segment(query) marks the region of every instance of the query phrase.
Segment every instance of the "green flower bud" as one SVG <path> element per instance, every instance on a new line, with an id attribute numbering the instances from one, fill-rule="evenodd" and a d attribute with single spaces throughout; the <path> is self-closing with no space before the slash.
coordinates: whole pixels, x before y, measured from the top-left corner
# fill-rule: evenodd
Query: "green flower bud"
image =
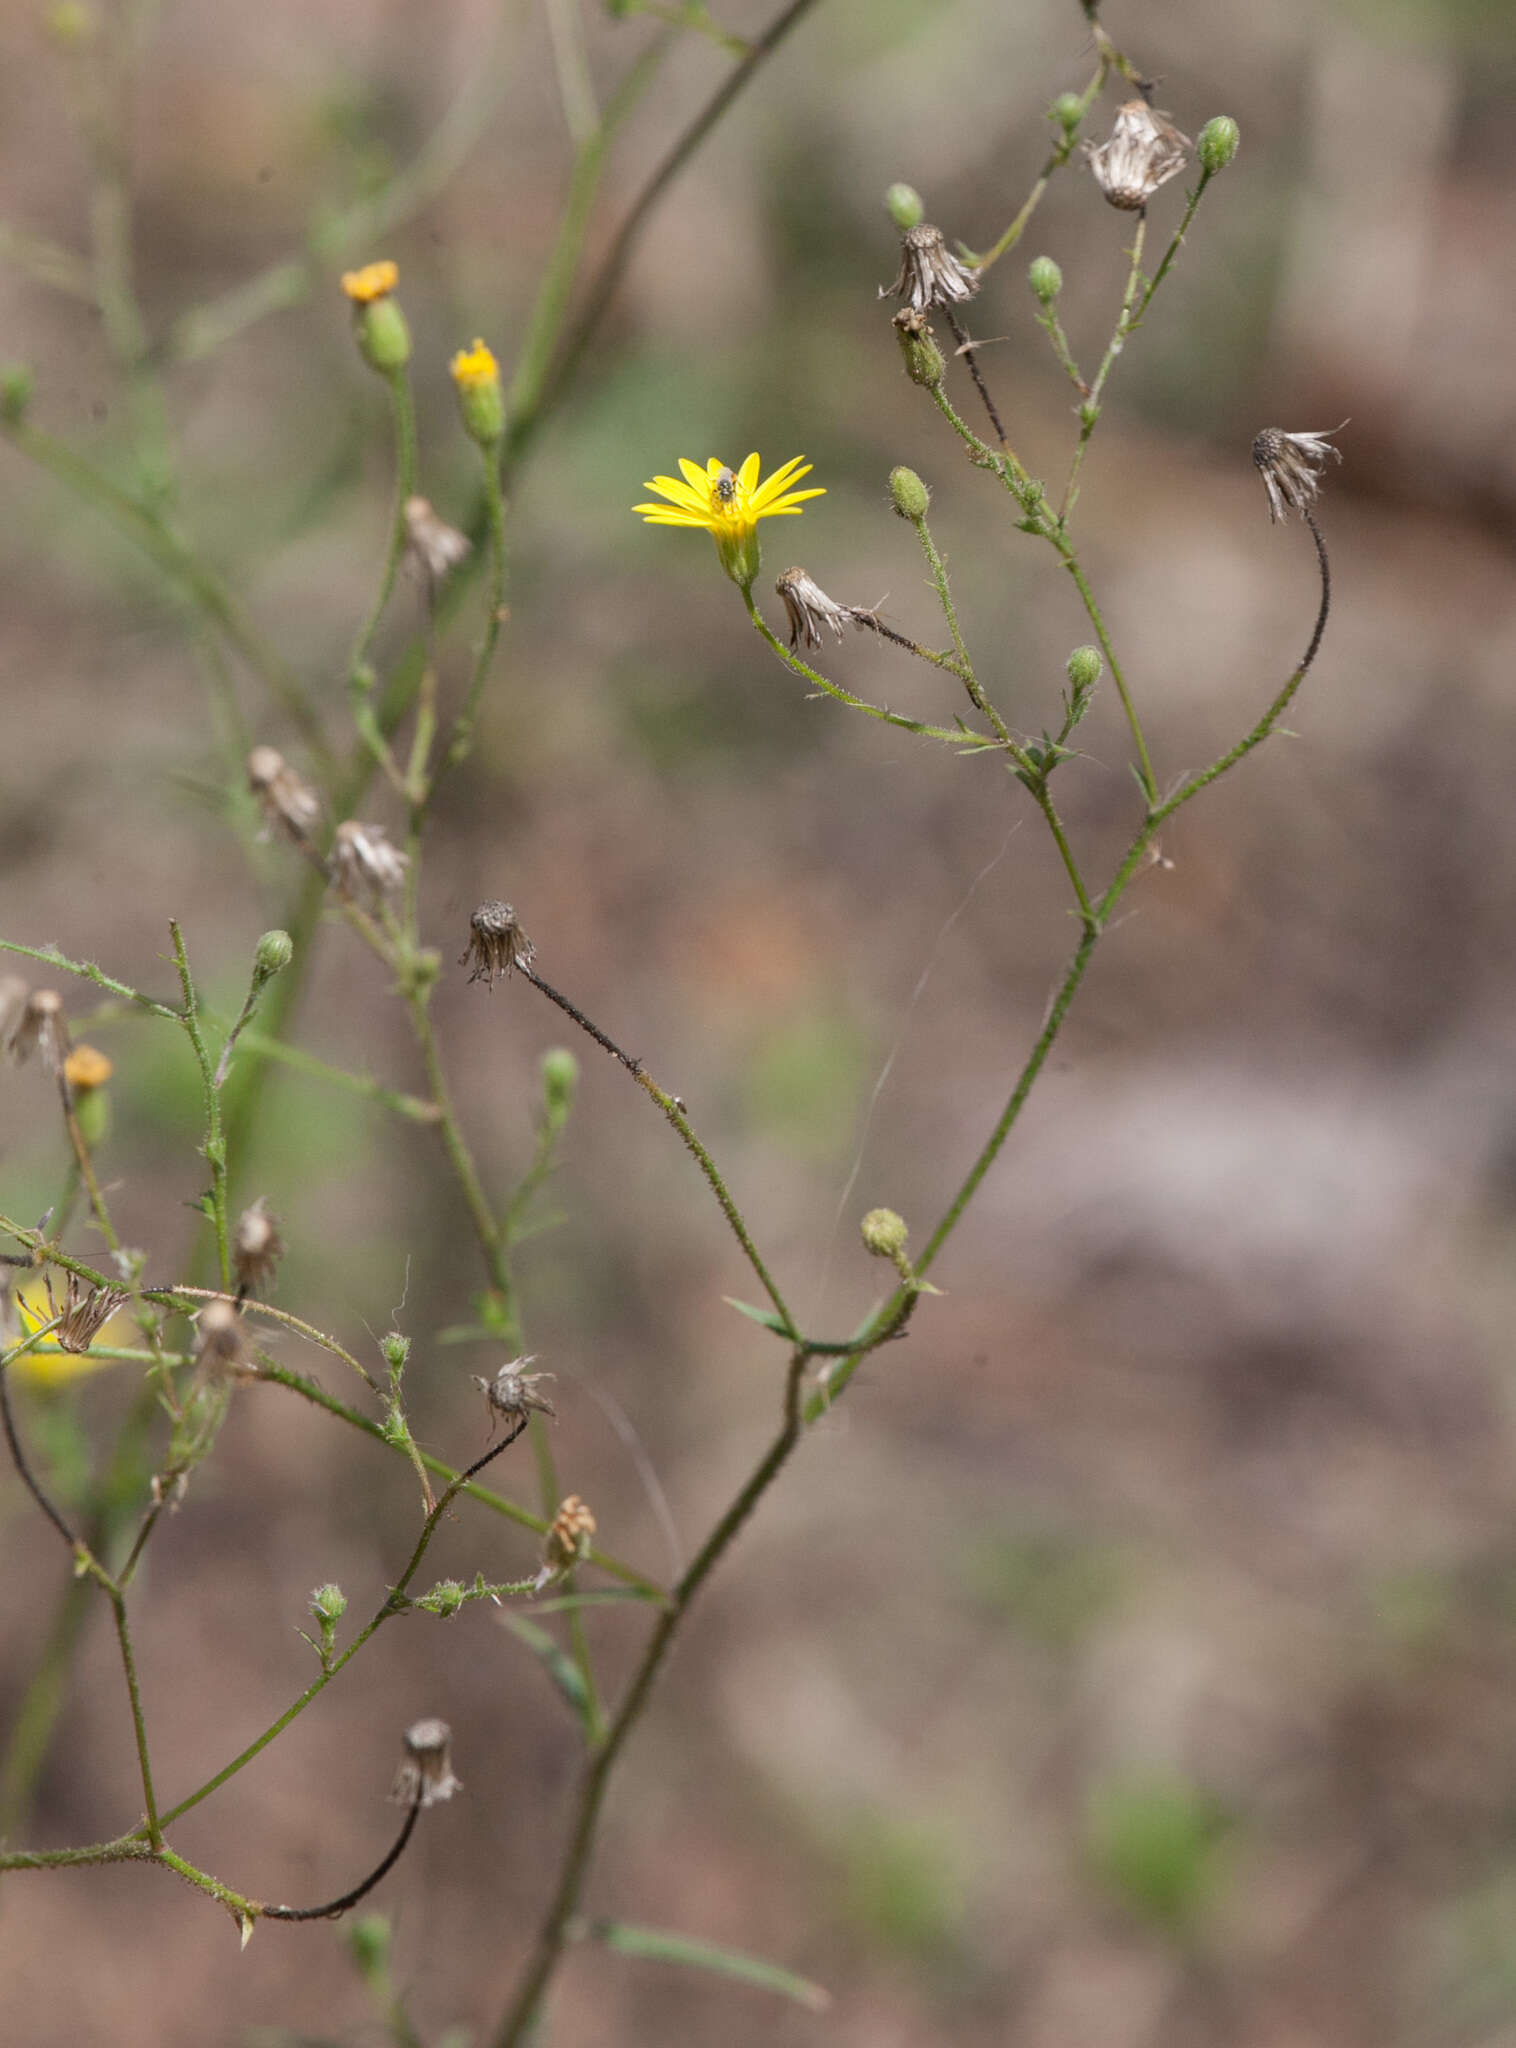
<path id="1" fill-rule="evenodd" d="M 892 221 L 898 230 L 904 233 L 920 224 L 924 216 L 924 204 L 918 193 L 910 186 L 902 182 L 892 183 L 887 190 L 884 203 Z"/>
<path id="2" fill-rule="evenodd" d="M 389 1918 L 380 1912 L 361 1916 L 347 1931 L 347 1941 L 354 1964 L 365 1980 L 379 1975 L 387 1969 L 391 1942 L 391 1928 Z"/>
<path id="3" fill-rule="evenodd" d="M 410 1340 L 399 1332 L 392 1330 L 379 1340 L 381 1353 L 392 1374 L 397 1375 L 404 1370 L 410 1352 Z"/>
<path id="4" fill-rule="evenodd" d="M 913 383 L 929 389 L 938 389 L 945 375 L 945 360 L 933 337 L 924 315 L 904 306 L 893 321 L 900 345 L 903 363 L 908 376 Z"/>
<path id="5" fill-rule="evenodd" d="M 310 1599 L 310 1612 L 319 1619 L 334 1623 L 345 1613 L 348 1602 L 340 1587 L 334 1583 L 328 1583 L 313 1590 Z"/>
<path id="6" fill-rule="evenodd" d="M 34 378 L 29 366 L 17 363 L 5 366 L 0 372 L 0 421 L 9 426 L 20 426 L 29 408 L 34 388 Z"/>
<path id="7" fill-rule="evenodd" d="M 579 1062 L 571 1051 L 563 1047 L 549 1048 L 542 1058 L 540 1068 L 546 1114 L 549 1122 L 556 1127 L 565 1121 L 573 1105 L 579 1073 Z"/>
<path id="8" fill-rule="evenodd" d="M 860 1226 L 864 1246 L 871 1255 L 897 1261 L 904 1255 L 908 1236 L 908 1228 L 904 1220 L 894 1211 L 879 1207 L 867 1213 Z"/>
<path id="9" fill-rule="evenodd" d="M 392 375 L 403 369 L 410 359 L 412 346 L 409 328 L 398 302 L 387 294 L 355 307 L 355 334 L 360 351 L 372 369 L 383 375 Z"/>
<path id="10" fill-rule="evenodd" d="M 1213 175 L 1229 165 L 1237 153 L 1240 141 L 1240 132 L 1237 122 L 1229 116 L 1217 116 L 1209 120 L 1201 130 L 1196 142 L 1196 155 L 1206 173 Z"/>
<path id="11" fill-rule="evenodd" d="M 465 1601 L 466 1593 L 462 1583 L 454 1579 L 447 1579 L 440 1582 L 417 1603 L 442 1618 L 448 1618 L 457 1613 Z"/>
<path id="12" fill-rule="evenodd" d="M 496 359 L 482 339 L 475 339 L 472 349 L 458 352 L 451 361 L 449 368 L 457 393 L 462 421 L 469 436 L 482 447 L 489 448 L 499 442 L 505 431 L 505 408 Z"/>
<path id="13" fill-rule="evenodd" d="M 262 934 L 255 952 L 254 977 L 261 985 L 288 967 L 293 957 L 294 947 L 292 937 L 283 929 L 274 929 Z"/>
<path id="14" fill-rule="evenodd" d="M 924 520 L 930 504 L 930 494 L 927 487 L 917 474 L 908 467 L 898 466 L 890 472 L 889 485 L 894 508 L 898 515 L 913 522 Z"/>
<path id="15" fill-rule="evenodd" d="M 1050 305 L 1061 293 L 1063 282 L 1062 273 L 1058 263 L 1043 254 L 1033 259 L 1028 268 L 1028 281 L 1035 297 L 1044 305 Z"/>
<path id="16" fill-rule="evenodd" d="M 1066 669 L 1071 686 L 1077 691 L 1084 692 L 1092 688 L 1099 679 L 1103 667 L 1101 655 L 1094 646 L 1082 645 L 1073 650 L 1067 660 Z"/>
<path id="17" fill-rule="evenodd" d="M 109 1092 L 104 1089 L 92 1089 L 76 1095 L 75 1114 L 80 1133 L 87 1147 L 93 1150 L 99 1147 L 109 1135 L 111 1116 Z"/>
<path id="18" fill-rule="evenodd" d="M 79 0 L 60 0 L 45 17 L 46 30 L 61 49 L 80 49 L 93 41 L 98 31 L 99 21 L 95 9 Z"/>
<path id="19" fill-rule="evenodd" d="M 1049 110 L 1050 117 L 1062 127 L 1066 134 L 1072 134 L 1083 118 L 1084 109 L 1080 97 L 1070 91 L 1057 96 Z"/>

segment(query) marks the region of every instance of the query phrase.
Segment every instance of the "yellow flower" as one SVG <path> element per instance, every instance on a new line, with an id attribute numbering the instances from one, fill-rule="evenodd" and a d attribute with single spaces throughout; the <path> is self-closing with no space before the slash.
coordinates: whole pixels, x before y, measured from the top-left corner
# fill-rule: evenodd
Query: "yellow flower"
<path id="1" fill-rule="evenodd" d="M 460 351 L 452 358 L 449 368 L 458 396 L 460 411 L 466 431 L 482 447 L 488 450 L 503 437 L 505 423 L 505 410 L 496 358 L 483 340 L 476 338 L 471 350 Z"/>
<path id="2" fill-rule="evenodd" d="M 394 291 L 398 283 L 398 268 L 394 261 L 386 259 L 369 263 L 356 270 L 344 273 L 341 282 L 344 293 L 357 305 L 367 305 L 387 296 Z"/>
<path id="3" fill-rule="evenodd" d="M 64 1075 L 71 1087 L 80 1093 L 104 1086 L 113 1075 L 113 1064 L 107 1055 L 90 1045 L 82 1043 L 75 1046 L 64 1063 Z"/>
<path id="4" fill-rule="evenodd" d="M 498 364 L 492 352 L 483 340 L 476 338 L 472 349 L 459 351 L 450 361 L 450 374 L 460 390 L 498 381 Z"/>
<path id="5" fill-rule="evenodd" d="M 670 502 L 666 504 L 642 504 L 631 508 L 652 524 L 703 528 L 712 534 L 723 568 L 744 589 L 749 588 L 760 567 L 756 522 L 769 516 L 798 515 L 806 500 L 825 493 L 821 486 L 798 491 L 791 488 L 812 470 L 802 457 L 792 458 L 759 484 L 759 454 L 751 453 L 735 473 L 716 457 L 709 458 L 704 470 L 685 458 L 678 459 L 684 481 L 659 475 L 644 485 Z"/>

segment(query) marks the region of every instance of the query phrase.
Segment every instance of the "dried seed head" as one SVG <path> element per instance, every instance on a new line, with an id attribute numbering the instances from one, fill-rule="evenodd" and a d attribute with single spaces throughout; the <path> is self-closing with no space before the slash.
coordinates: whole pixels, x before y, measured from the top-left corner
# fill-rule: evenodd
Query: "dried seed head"
<path id="1" fill-rule="evenodd" d="M 828 628 L 839 642 L 842 638 L 842 628 L 845 623 L 861 625 L 858 608 L 839 605 L 822 590 L 802 567 L 796 566 L 785 571 L 774 587 L 782 601 L 790 628 L 790 646 L 802 643 L 813 648 L 822 646 L 822 626 Z"/>
<path id="2" fill-rule="evenodd" d="M 55 1296 L 50 1275 L 44 1282 L 50 1320 L 62 1316 L 53 1335 L 59 1349 L 70 1354 L 82 1354 L 88 1351 L 103 1327 L 128 1298 L 125 1292 L 109 1286 L 87 1286 L 74 1273 L 68 1273 L 61 1305 Z"/>
<path id="3" fill-rule="evenodd" d="M 309 852 L 314 834 L 320 823 L 323 808 L 318 791 L 295 771 L 274 748 L 258 745 L 247 756 L 248 785 L 261 804 L 268 826 L 282 831 L 295 845 Z"/>
<path id="4" fill-rule="evenodd" d="M 253 1352 L 251 1338 L 243 1318 L 230 1303 L 218 1298 L 208 1301 L 200 1311 L 197 1320 L 199 1344 L 196 1360 L 197 1371 L 202 1381 L 217 1383 L 253 1369 Z"/>
<path id="5" fill-rule="evenodd" d="M 504 1363 L 492 1378 L 476 1375 L 470 1376 L 486 1395 L 493 1429 L 496 1416 L 522 1423 L 534 1409 L 555 1418 L 556 1410 L 540 1389 L 543 1382 L 555 1376 L 547 1373 L 533 1373 L 525 1370 L 536 1361 L 529 1356 Z"/>
<path id="6" fill-rule="evenodd" d="M 368 899 L 372 904 L 403 887 L 410 858 L 390 843 L 383 827 L 348 819 L 337 826 L 328 864 L 331 879 L 340 892 L 350 900 Z"/>
<path id="7" fill-rule="evenodd" d="M 452 568 L 462 562 L 471 551 L 472 545 L 467 536 L 443 520 L 425 497 L 417 495 L 406 499 L 403 513 L 406 531 L 408 562 L 424 576 L 430 587 L 440 584 Z"/>
<path id="8" fill-rule="evenodd" d="M 470 917 L 470 940 L 458 964 L 472 966 L 469 983 L 484 978 L 492 991 L 497 975 L 508 974 L 512 967 L 530 968 L 536 950 L 518 922 L 512 906 L 498 899 L 481 904 Z"/>
<path id="9" fill-rule="evenodd" d="M 915 312 L 924 312 L 933 305 L 945 306 L 968 301 L 979 289 L 978 271 L 965 265 L 948 249 L 941 229 L 923 222 L 908 229 L 903 235 L 901 271 L 893 285 L 879 290 L 879 297 L 894 296 L 904 299 Z"/>
<path id="10" fill-rule="evenodd" d="M 413 1723 L 403 1736 L 405 1755 L 395 1775 L 390 1795 L 394 1802 L 405 1806 L 426 1808 L 449 1798 L 463 1786 L 453 1773 L 451 1759 L 452 1732 L 448 1724 L 438 1718 L 426 1718 Z"/>
<path id="11" fill-rule="evenodd" d="M 1112 135 L 1103 145 L 1082 145 L 1097 183 L 1108 203 L 1125 211 L 1141 210 L 1161 185 L 1182 171 L 1189 159 L 1191 143 L 1164 115 L 1137 98 L 1118 108 Z"/>
<path id="12" fill-rule="evenodd" d="M 264 1198 L 260 1197 L 241 1214 L 233 1235 L 234 1270 L 239 1294 L 246 1294 L 271 1279 L 285 1248 L 277 1223 Z"/>
<path id="13" fill-rule="evenodd" d="M 593 1513 L 578 1495 L 570 1495 L 562 1501 L 544 1539 L 541 1567 L 533 1590 L 539 1590 L 551 1580 L 585 1559 L 597 1525 Z"/>
<path id="14" fill-rule="evenodd" d="M 4 1052 L 17 1064 L 24 1064 L 35 1052 L 49 1076 L 58 1076 L 69 1058 L 69 1035 L 62 997 L 52 989 L 28 990 L 24 983 L 10 982 L 5 986 L 12 992 L 7 999 L 6 990 L 0 990 L 0 1012 L 5 1023 Z"/>
<path id="15" fill-rule="evenodd" d="M 1331 445 L 1329 436 L 1340 431 L 1346 420 L 1335 430 L 1290 432 L 1272 427 L 1259 432 L 1252 446 L 1252 458 L 1264 482 L 1269 502 L 1271 521 L 1284 520 L 1292 510 L 1304 515 L 1319 493 L 1322 470 L 1327 459 L 1342 460 L 1341 451 Z"/>

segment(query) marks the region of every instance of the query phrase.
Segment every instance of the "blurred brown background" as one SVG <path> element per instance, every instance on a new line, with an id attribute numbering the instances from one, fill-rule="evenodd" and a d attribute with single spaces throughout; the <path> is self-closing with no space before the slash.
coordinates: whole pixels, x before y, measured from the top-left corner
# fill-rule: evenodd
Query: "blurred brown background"
<path id="1" fill-rule="evenodd" d="M 806 1445 L 698 1610 L 625 1765 L 610 1809 L 590 1909 L 749 1948 L 833 1991 L 822 2017 L 758 1992 L 581 1949 L 564 1971 L 551 2038 L 570 2043 L 1017 2044 L 1017 2048 L 1304 2048 L 1516 2042 L 1516 1173 L 1510 788 L 1516 770 L 1516 25 L 1500 0 L 1110 0 L 1109 29 L 1189 133 L 1228 111 L 1243 128 L 1170 283 L 1118 369 L 1086 472 L 1083 545 L 1167 783 L 1252 723 L 1304 645 L 1316 602 L 1299 527 L 1270 529 L 1247 447 L 1261 425 L 1344 429 L 1324 517 L 1337 604 L 1324 652 L 1283 737 L 1186 810 L 1096 963 L 1031 1110 L 936 1272 L 943 1296 Z M 473 904 L 505 895 L 536 939 L 542 968 L 686 1099 L 809 1326 L 842 1333 L 868 1307 L 856 1224 L 881 1201 L 925 1235 L 998 1111 L 1073 939 L 1060 876 L 1030 806 L 988 760 L 957 760 L 809 700 L 746 626 L 701 534 L 661 533 L 627 510 L 653 473 L 805 451 L 828 495 L 763 531 L 771 575 L 797 558 L 834 594 L 935 640 L 930 590 L 884 479 L 901 460 L 935 489 L 934 525 L 982 671 L 1016 722 L 1052 717 L 1068 648 L 1090 637 L 1067 581 L 906 384 L 875 288 L 895 272 L 881 192 L 892 178 L 926 194 L 930 219 L 983 247 L 1012 216 L 1046 150 L 1043 108 L 1091 68 L 1074 0 L 824 0 L 678 182 L 514 495 L 511 616 L 480 745 L 435 834 L 422 887 L 428 932 L 449 962 L 435 1014 L 491 1185 L 525 1166 L 553 1012 L 521 985 L 467 990 L 452 960 Z M 470 502 L 446 358 L 477 333 L 510 365 L 562 200 L 569 149 L 551 32 L 572 27 L 563 5 L 163 0 L 133 126 L 140 290 L 153 333 L 265 266 L 410 159 L 452 99 L 474 90 L 487 113 L 457 176 L 384 246 L 341 250 L 308 298 L 167 377 L 186 521 L 342 732 L 342 664 L 382 552 L 390 466 L 381 390 L 352 353 L 340 262 L 392 255 L 416 336 L 424 489 L 455 518 Z M 238 1000 L 257 933 L 286 914 L 293 859 L 254 840 L 236 762 L 249 737 L 299 755 L 244 675 L 234 710 L 209 697 L 195 633 L 142 559 L 76 500 L 1 445 L 4 933 L 167 991 L 171 915 L 222 1006 Z M 264 1897 L 334 1893 L 379 1855 L 398 1730 L 421 1712 L 454 1723 L 467 1796 L 431 1816 L 377 1899 L 420 2036 L 488 2038 L 547 1891 L 575 1763 L 575 1731 L 532 1659 L 484 1608 L 396 1623 L 295 1728 L 174 1833 L 184 1853 Z M 748 1467 L 776 1412 L 781 1354 L 721 1302 L 753 1285 L 690 1162 L 628 1077 L 582 1046 L 584 1075 L 551 1207 L 562 1218 L 521 1255 L 530 1348 L 557 1374 L 565 1486 L 592 1500 L 606 1545 L 655 1573 L 672 1568 L 622 1433 L 629 1417 L 668 1499 L 685 1556 Z M 241 1393 L 218 1456 L 155 1542 L 139 1597 L 139 1659 L 170 1802 L 218 1767 L 312 1675 L 297 1633 L 312 1586 L 343 1583 L 359 1616 L 409 1553 L 415 1487 L 397 1463 L 274 1388 Z M 263 1926 L 239 1959 L 233 1927 L 156 1872 L 13 1875 L 0 1885 L 0 2011 L 7 2040 L 57 2047 L 382 2038 L 337 1934 Z M 266 1194 L 293 1245 L 276 1298 L 374 1355 L 369 1337 L 398 1321 L 416 1340 L 410 1392 L 427 1445 L 460 1461 L 481 1439 L 486 1346 L 437 1347 L 483 1277 L 426 1131 L 292 1076 L 270 1096 L 238 1199 Z M 1074 431 L 1067 388 L 1033 323 L 1025 260 L 1060 260 L 1066 326 L 1088 365 L 1110 328 L 1128 229 L 1083 172 L 1058 182 L 972 311 L 1012 436 L 1035 472 L 1059 475 Z M 118 1067 L 103 1171 L 128 1240 L 180 1271 L 195 1230 L 194 1075 L 162 1026 L 95 1033 Z M 0 20 L 5 218 L 81 247 L 88 194 L 68 116 L 74 57 L 17 3 Z M 86 1634 L 56 1752 L 14 1846 L 85 1841 L 136 1819 L 129 1729 L 102 1605 Z M 38 419 L 104 461 L 121 461 L 129 423 L 86 309 L 0 263 L 0 356 L 31 361 Z M 339 923 L 323 932 L 302 1043 L 407 1089 L 424 1084 L 385 977 Z M 6 1472 L 0 1724 L 29 1682 L 67 1573 L 60 1547 Z M 619 144 L 591 246 L 731 60 L 692 36 Z M 1109 690 L 1083 734 L 1087 756 L 1060 774 L 1063 808 L 1102 872 L 1137 819 Z M 52 1099 L 31 1068 L 0 1077 L 0 1207 L 40 1214 L 62 1172 Z M 956 709 L 946 678 L 851 639 L 833 672 L 901 709 L 943 719 Z M 476 1510 L 446 1531 L 430 1575 L 529 1571 L 535 1548 Z M 582 7 L 602 97 L 655 31 Z M 102 1444 L 132 1391 L 119 1367 L 69 1396 Z M 608 1610 L 594 1625 L 611 1685 L 644 1623 Z M 727 1 L 728 27 L 755 32 L 771 7 Z M 417 616 L 402 592 L 383 645 L 396 650 Z M 1156 230 L 1182 208 L 1183 180 L 1155 202 Z M 457 689 L 476 615 L 449 642 Z"/>

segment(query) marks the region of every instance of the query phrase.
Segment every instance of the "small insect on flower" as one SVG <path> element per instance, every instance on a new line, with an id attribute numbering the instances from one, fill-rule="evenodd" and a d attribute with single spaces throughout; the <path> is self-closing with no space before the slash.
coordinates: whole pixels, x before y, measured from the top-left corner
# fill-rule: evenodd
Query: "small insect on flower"
<path id="1" fill-rule="evenodd" d="M 1335 430 L 1290 432 L 1270 427 L 1258 434 L 1252 445 L 1252 458 L 1265 484 L 1272 523 L 1284 520 L 1293 509 L 1304 517 L 1320 492 L 1322 470 L 1328 458 L 1341 462 L 1341 451 L 1331 445 L 1330 436 L 1349 423 L 1345 420 Z"/>
<path id="2" fill-rule="evenodd" d="M 824 493 L 824 487 L 793 488 L 812 468 L 802 457 L 793 458 L 760 483 L 760 455 L 751 453 L 735 472 L 716 456 L 708 459 L 704 469 L 686 458 L 678 459 L 683 480 L 661 474 L 644 485 L 670 502 L 663 504 L 643 503 L 632 508 L 649 524 L 701 528 L 712 534 L 723 569 L 740 587 L 749 591 L 761 565 L 756 523 L 771 516 L 799 516 L 805 502 Z"/>

